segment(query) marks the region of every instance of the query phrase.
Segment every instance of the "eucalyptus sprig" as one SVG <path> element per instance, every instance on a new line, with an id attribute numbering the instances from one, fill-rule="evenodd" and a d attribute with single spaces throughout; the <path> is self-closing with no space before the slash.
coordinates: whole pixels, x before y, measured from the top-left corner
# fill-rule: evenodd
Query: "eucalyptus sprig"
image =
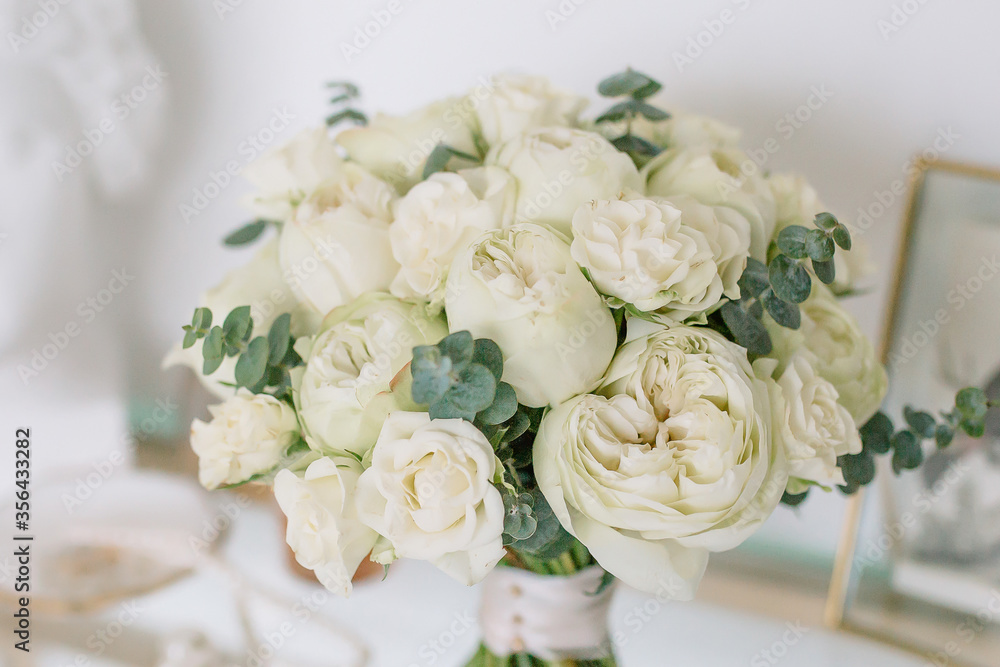
<path id="1" fill-rule="evenodd" d="M 767 265 L 750 257 L 739 281 L 741 300 L 722 304 L 715 326 L 721 322 L 737 343 L 746 348 L 751 355 L 759 356 L 769 354 L 772 348 L 770 337 L 761 320 L 765 311 L 778 324 L 786 328 L 797 329 L 801 326 L 801 313 L 799 305 L 809 297 L 812 289 L 812 273 L 824 283 L 829 284 L 835 280 L 834 256 L 837 248 L 848 250 L 852 247 L 849 230 L 831 214 L 823 212 L 815 216 L 813 229 L 798 225 L 788 226 L 778 234 L 772 256 Z"/>
<path id="2" fill-rule="evenodd" d="M 366 114 L 350 104 L 360 97 L 360 90 L 358 86 L 350 82 L 341 81 L 327 83 L 328 88 L 334 90 L 330 102 L 336 110 L 326 118 L 326 125 L 331 128 L 344 122 L 349 122 L 359 125 L 368 125 L 368 118 Z"/>
<path id="3" fill-rule="evenodd" d="M 457 158 L 468 162 L 472 164 L 482 164 L 484 157 L 483 155 L 476 156 L 459 150 L 440 142 L 431 152 L 428 156 L 422 174 L 422 179 L 425 180 L 434 173 L 445 171 L 453 158 Z"/>
<path id="4" fill-rule="evenodd" d="M 234 309 L 228 314 L 221 326 L 212 326 L 213 316 L 209 308 L 195 308 L 191 324 L 183 327 L 185 334 L 182 345 L 185 350 L 202 338 L 203 374 L 210 375 L 216 371 L 227 357 L 238 357 L 234 374 L 236 387 L 244 387 L 254 393 L 270 393 L 280 399 L 290 400 L 290 369 L 301 364 L 302 360 L 293 348 L 294 340 L 290 333 L 290 314 L 285 313 L 274 320 L 267 336 L 252 337 L 253 325 L 250 306 L 242 306 Z"/>
<path id="5" fill-rule="evenodd" d="M 671 114 L 645 101 L 662 88 L 662 84 L 646 75 L 629 68 L 622 72 L 611 76 L 601 81 L 598 86 L 598 92 L 601 96 L 611 98 L 626 97 L 627 99 L 616 103 L 595 120 L 596 124 L 625 122 L 625 133 L 610 142 L 619 150 L 628 154 L 639 167 L 662 151 L 660 147 L 643 138 L 632 134 L 632 122 L 640 116 L 652 121 L 661 121 L 669 118 Z"/>
<path id="6" fill-rule="evenodd" d="M 282 222 L 278 221 L 260 218 L 252 221 L 235 230 L 226 236 L 223 240 L 224 245 L 232 247 L 237 247 L 251 243 L 259 238 L 266 230 L 270 226 L 280 228 Z"/>

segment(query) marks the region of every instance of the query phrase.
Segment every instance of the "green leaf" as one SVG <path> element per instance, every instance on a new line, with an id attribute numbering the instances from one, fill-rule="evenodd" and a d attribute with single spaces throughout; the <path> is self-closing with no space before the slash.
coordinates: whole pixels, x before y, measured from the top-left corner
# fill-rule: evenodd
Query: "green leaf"
<path id="1" fill-rule="evenodd" d="M 517 551 L 525 553 L 540 559 L 547 560 L 557 557 L 571 548 L 575 539 L 563 528 L 551 509 L 543 494 L 537 489 L 533 489 L 531 493 L 533 500 L 533 514 L 536 521 L 536 527 L 534 532 L 529 538 L 515 542 L 512 546 Z"/>
<path id="2" fill-rule="evenodd" d="M 488 425 L 496 425 L 504 423 L 515 415 L 518 405 L 515 391 L 512 386 L 505 382 L 500 382 L 496 387 L 495 396 L 491 405 L 478 413 L 477 419 Z"/>
<path id="3" fill-rule="evenodd" d="M 792 494 L 785 491 L 782 496 L 780 502 L 791 507 L 797 507 L 805 501 L 809 493 L 809 488 L 805 491 L 798 494 Z"/>
<path id="4" fill-rule="evenodd" d="M 985 433 L 985 422 L 984 418 L 963 418 L 960 423 L 960 427 L 971 437 L 976 438 L 982 437 Z"/>
<path id="5" fill-rule="evenodd" d="M 515 413 L 507 426 L 503 439 L 508 442 L 514 440 L 527 432 L 531 425 L 531 420 L 525 413 L 519 410 Z"/>
<path id="6" fill-rule="evenodd" d="M 669 118 L 670 114 L 658 108 L 643 101 L 635 100 L 635 110 L 640 115 L 651 121 L 655 122 L 665 120 Z"/>
<path id="7" fill-rule="evenodd" d="M 446 397 L 431 404 L 428 411 L 431 419 L 462 419 L 472 422 L 475 418 L 475 412 L 463 409 Z"/>
<path id="8" fill-rule="evenodd" d="M 196 329 L 205 330 L 207 331 L 211 326 L 213 317 L 210 309 L 204 307 L 200 307 L 195 309 L 192 320 L 191 326 Z"/>
<path id="9" fill-rule="evenodd" d="M 348 108 L 330 115 L 326 118 L 325 122 L 328 127 L 332 127 L 346 121 L 361 125 L 368 125 L 368 120 L 367 115 L 360 111 L 352 108 Z"/>
<path id="10" fill-rule="evenodd" d="M 461 331 L 449 335 L 443 339 L 438 343 L 438 347 L 443 355 L 447 356 L 451 360 L 452 366 L 455 370 L 460 370 L 472 360 L 475 349 L 474 341 L 472 335 L 469 331 Z"/>
<path id="11" fill-rule="evenodd" d="M 257 239 L 266 229 L 269 223 L 267 220 L 259 219 L 247 224 L 232 232 L 224 238 L 223 243 L 228 246 L 240 246 L 251 242 Z"/>
<path id="12" fill-rule="evenodd" d="M 193 330 L 187 330 L 184 336 L 182 343 L 182 348 L 187 349 L 191 347 L 196 343 L 199 338 L 199 336 L 197 332 Z"/>
<path id="13" fill-rule="evenodd" d="M 905 406 L 903 412 L 905 420 L 913 432 L 919 436 L 926 438 L 934 437 L 935 433 L 936 422 L 933 416 L 927 412 L 914 410 L 909 406 Z"/>
<path id="14" fill-rule="evenodd" d="M 598 84 L 598 91 L 601 96 L 608 97 L 618 97 L 637 93 L 644 97 L 648 97 L 659 90 L 660 84 L 651 78 L 641 73 L 628 68 L 626 71 L 606 78 Z"/>
<path id="15" fill-rule="evenodd" d="M 770 286 L 767 266 L 762 262 L 756 259 L 749 257 L 745 268 L 738 282 L 741 298 L 757 297 Z"/>
<path id="16" fill-rule="evenodd" d="M 633 135 L 624 135 L 615 139 L 611 142 L 618 150 L 633 155 L 637 155 L 645 157 L 654 157 L 663 151 L 660 147 L 640 137 Z"/>
<path id="17" fill-rule="evenodd" d="M 849 251 L 852 246 L 852 239 L 849 230 L 844 225 L 840 224 L 832 230 L 832 237 L 836 244 L 844 250 Z"/>
<path id="18" fill-rule="evenodd" d="M 835 250 L 835 245 L 833 239 L 820 230 L 816 229 L 808 231 L 805 237 L 805 249 L 808 256 L 813 260 L 817 262 L 827 262 L 833 258 Z"/>
<path id="19" fill-rule="evenodd" d="M 823 262 L 814 260 L 812 260 L 812 267 L 817 277 L 825 284 L 830 284 L 834 282 L 835 278 L 835 263 L 831 260 Z"/>
<path id="20" fill-rule="evenodd" d="M 838 460 L 845 478 L 849 485 L 865 486 L 871 483 L 874 479 L 876 471 L 875 462 L 871 454 L 863 451 L 858 454 L 839 457 Z"/>
<path id="21" fill-rule="evenodd" d="M 276 318 L 271 327 L 267 336 L 269 345 L 268 363 L 271 365 L 278 365 L 286 355 L 290 342 L 290 313 L 285 313 Z"/>
<path id="22" fill-rule="evenodd" d="M 651 79 L 648 84 L 631 92 L 631 97 L 638 100 L 645 99 L 650 97 L 658 92 L 662 89 L 662 85 L 658 82 Z"/>
<path id="23" fill-rule="evenodd" d="M 493 375 L 486 367 L 478 364 L 470 363 L 459 372 L 459 381 L 448 389 L 443 400 L 448 401 L 463 412 L 470 412 L 474 415 L 478 412 L 490 407 L 495 398 L 497 385 Z"/>
<path id="24" fill-rule="evenodd" d="M 885 413 L 877 412 L 858 430 L 863 443 L 864 451 L 874 454 L 885 454 L 889 452 L 894 429 L 892 421 Z"/>
<path id="25" fill-rule="evenodd" d="M 790 329 L 798 329 L 801 325 L 801 313 L 798 305 L 784 300 L 779 297 L 771 290 L 766 290 L 760 299 L 767 311 L 777 324 Z"/>
<path id="26" fill-rule="evenodd" d="M 923 452 L 916 435 L 909 431 L 901 431 L 895 435 L 892 439 L 893 454 L 892 459 L 892 466 L 895 473 L 898 474 L 903 470 L 917 469 L 923 461 Z"/>
<path id="27" fill-rule="evenodd" d="M 203 360 L 203 375 L 209 375 L 214 373 L 220 366 L 224 358 L 222 332 L 222 328 L 218 326 L 214 326 L 206 337 L 202 348 Z"/>
<path id="28" fill-rule="evenodd" d="M 636 113 L 636 100 L 627 100 L 615 104 L 595 119 L 594 123 L 615 122 L 623 120 L 635 115 Z"/>
<path id="29" fill-rule="evenodd" d="M 751 354 L 764 355 L 769 354 L 772 348 L 771 341 L 766 329 L 762 323 L 743 310 L 736 302 L 726 302 L 721 309 L 721 313 L 723 320 L 732 333 L 737 343 L 747 349 Z"/>
<path id="30" fill-rule="evenodd" d="M 238 385 L 249 388 L 256 386 L 263 378 L 266 369 L 269 352 L 269 346 L 268 339 L 263 336 L 258 336 L 249 342 L 247 349 L 238 359 L 235 369 L 235 379 Z"/>
<path id="31" fill-rule="evenodd" d="M 974 387 L 968 387 L 959 391 L 956 395 L 955 403 L 956 407 L 963 417 L 977 419 L 984 417 L 988 409 L 988 400 L 985 392 L 981 389 Z"/>
<path id="32" fill-rule="evenodd" d="M 451 372 L 452 364 L 450 358 L 444 356 L 436 345 L 416 346 L 412 350 L 413 360 L 411 366 L 411 372 L 413 379 L 411 390 L 413 400 L 418 404 L 431 405 L 443 397 L 452 384 Z"/>
<path id="33" fill-rule="evenodd" d="M 935 438 L 937 446 L 942 449 L 948 447 L 951 443 L 954 437 L 954 430 L 948 424 L 940 424 L 936 427 L 935 434 Z"/>
<path id="34" fill-rule="evenodd" d="M 229 345 L 236 345 L 248 339 L 251 333 L 253 324 L 251 316 L 251 307 L 249 305 L 238 307 L 232 310 L 226 318 L 223 324 L 223 337 Z"/>
<path id="35" fill-rule="evenodd" d="M 835 216 L 828 212 L 821 212 L 814 217 L 814 224 L 820 229 L 826 231 L 830 231 L 837 227 L 840 224 Z"/>
<path id="36" fill-rule="evenodd" d="M 499 347 L 493 340 L 485 339 L 475 339 L 473 350 L 472 361 L 488 368 L 494 376 L 498 384 L 501 380 L 503 371 L 503 354 Z"/>
<path id="37" fill-rule="evenodd" d="M 769 276 L 771 287 L 780 298 L 793 303 L 803 303 L 808 297 L 811 290 L 811 278 L 805 268 L 787 255 L 780 254 L 769 263 Z"/>
<path id="38" fill-rule="evenodd" d="M 795 259 L 802 259 L 808 256 L 806 248 L 806 240 L 809 230 L 805 227 L 798 225 L 791 225 L 781 230 L 776 240 L 776 244 L 781 252 Z"/>

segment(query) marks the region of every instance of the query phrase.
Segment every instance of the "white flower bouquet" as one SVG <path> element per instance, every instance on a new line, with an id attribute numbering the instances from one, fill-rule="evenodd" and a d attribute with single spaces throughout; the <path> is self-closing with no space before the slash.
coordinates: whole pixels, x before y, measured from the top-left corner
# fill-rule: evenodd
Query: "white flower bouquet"
<path id="1" fill-rule="evenodd" d="M 332 591 L 348 596 L 354 573 L 366 557 L 387 567 L 398 558 L 425 559 L 464 585 L 487 580 L 482 617 L 485 640 L 472 665 L 615 664 L 605 623 L 609 585 L 614 579 L 675 600 L 692 599 L 711 553 L 735 548 L 762 525 L 780 502 L 799 504 L 812 489 L 852 493 L 875 477 L 874 456 L 890 453 L 896 472 L 920 466 L 925 439 L 946 447 L 957 429 L 980 436 L 988 404 L 981 390 L 962 390 L 952 411 L 939 415 L 907 408 L 901 430 L 879 409 L 888 381 L 871 344 L 839 303 L 866 264 L 847 227 L 823 209 L 814 190 L 797 176 L 764 175 L 738 147 L 739 132 L 711 119 L 666 113 L 658 104 L 659 83 L 630 69 L 601 82 L 598 93 L 618 100 L 593 121 L 579 118 L 586 101 L 534 77 L 507 76 L 404 117 L 366 116 L 349 105 L 327 120 L 358 125 L 333 136 L 327 128 L 304 132 L 244 171 L 258 191 L 250 204 L 257 219 L 226 238 L 227 245 L 247 244 L 274 230 L 251 262 L 205 295 L 172 359 L 192 366 L 223 402 L 191 428 L 202 483 L 211 489 L 254 482 L 272 484 L 296 559 Z M 334 103 L 352 105 L 358 89 L 338 83 Z"/>

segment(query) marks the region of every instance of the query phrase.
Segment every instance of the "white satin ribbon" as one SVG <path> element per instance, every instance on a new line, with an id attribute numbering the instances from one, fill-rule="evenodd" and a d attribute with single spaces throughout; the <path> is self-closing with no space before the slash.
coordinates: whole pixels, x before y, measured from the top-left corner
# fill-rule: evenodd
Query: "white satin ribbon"
<path id="1" fill-rule="evenodd" d="M 545 660 L 576 659 L 596 659 L 606 655 L 609 639 L 607 624 L 613 586 L 608 587 L 597 595 L 593 595 L 602 581 L 603 569 L 593 566 L 570 576 L 542 575 L 510 567 L 498 567 L 484 580 L 479 618 L 486 646 L 498 657 L 524 652 Z"/>

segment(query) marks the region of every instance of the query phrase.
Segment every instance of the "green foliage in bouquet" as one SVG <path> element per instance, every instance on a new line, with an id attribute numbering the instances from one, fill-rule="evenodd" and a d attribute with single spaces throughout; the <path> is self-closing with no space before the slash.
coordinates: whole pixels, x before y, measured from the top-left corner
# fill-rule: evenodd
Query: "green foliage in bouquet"
<path id="1" fill-rule="evenodd" d="M 326 84 L 334 92 L 329 102 L 336 110 L 325 119 L 326 126 L 331 128 L 345 122 L 349 122 L 359 125 L 368 125 L 368 118 L 366 114 L 351 105 L 353 101 L 360 97 L 360 88 L 351 82 L 341 81 Z"/>
<path id="2" fill-rule="evenodd" d="M 290 314 L 286 313 L 276 318 L 266 336 L 252 337 L 253 327 L 251 307 L 247 305 L 236 308 L 229 313 L 221 326 L 212 326 L 213 316 L 211 310 L 204 308 L 195 309 L 191 324 L 183 326 L 185 333 L 182 345 L 184 349 L 192 347 L 198 340 L 202 340 L 203 374 L 210 375 L 216 371 L 227 357 L 238 357 L 235 369 L 235 387 L 244 387 L 254 393 L 269 393 L 279 399 L 291 401 L 290 369 L 301 364 L 302 360 L 293 348 L 294 340 L 290 333 Z"/>
<path id="3" fill-rule="evenodd" d="M 598 91 L 601 96 L 611 98 L 625 97 L 626 99 L 616 103 L 595 119 L 595 124 L 625 122 L 625 132 L 610 141 L 617 149 L 629 155 L 636 164 L 640 166 L 661 152 L 661 148 L 649 141 L 632 133 L 632 125 L 635 118 L 642 117 L 650 121 L 662 121 L 671 117 L 669 113 L 649 103 L 647 99 L 662 89 L 662 84 L 648 76 L 630 68 L 625 71 L 608 77 L 599 83 Z"/>

